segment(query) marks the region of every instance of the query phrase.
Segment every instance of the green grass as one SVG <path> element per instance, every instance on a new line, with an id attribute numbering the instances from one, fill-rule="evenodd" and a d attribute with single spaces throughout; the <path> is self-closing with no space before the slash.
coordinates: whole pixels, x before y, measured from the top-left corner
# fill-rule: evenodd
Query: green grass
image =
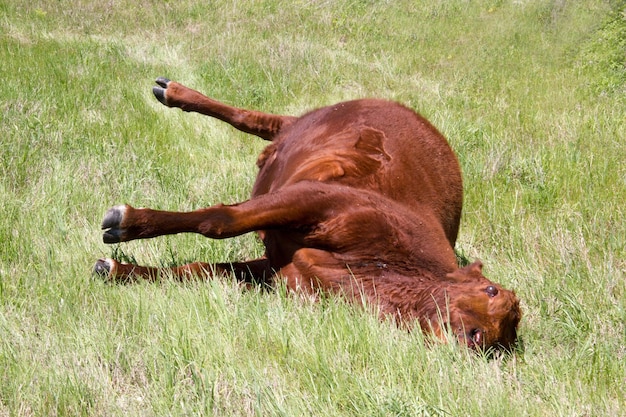
<path id="1" fill-rule="evenodd" d="M 61 415 L 363 415 L 614 416 L 626 414 L 626 66 L 626 4 L 622 1 L 300 1 L 51 1 L 0 0 L 0 369 L 0 416 Z M 186 285 L 171 283 L 111 286 L 90 277 L 94 260 L 115 254 L 149 265 L 169 265 L 195 260 L 223 261 L 257 257 L 263 250 L 253 235 L 221 241 L 181 235 L 109 247 L 101 243 L 99 223 L 106 209 L 119 202 L 177 211 L 246 199 L 257 171 L 253 163 L 265 143 L 211 119 L 164 108 L 151 96 L 152 81 L 163 74 L 228 103 L 279 113 L 298 114 L 311 108 L 357 97 L 374 96 L 402 101 L 428 117 L 449 139 L 461 160 L 465 182 L 465 208 L 457 250 L 469 259 L 482 258 L 489 278 L 517 291 L 524 308 L 519 353 L 489 361 L 454 345 L 426 345 L 421 334 L 404 332 L 332 297 L 318 304 L 282 291 L 245 291 L 227 280 Z"/>

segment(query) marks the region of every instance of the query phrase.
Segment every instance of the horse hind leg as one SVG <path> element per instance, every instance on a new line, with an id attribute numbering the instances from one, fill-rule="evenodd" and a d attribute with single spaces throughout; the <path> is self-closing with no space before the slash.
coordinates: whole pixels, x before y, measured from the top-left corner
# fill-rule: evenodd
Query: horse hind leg
<path id="1" fill-rule="evenodd" d="M 176 82 L 160 76 L 156 81 L 157 86 L 153 87 L 153 94 L 163 104 L 169 107 L 179 108 L 184 111 L 200 113 L 226 122 L 242 131 L 271 141 L 279 133 L 282 128 L 296 120 L 297 117 L 270 114 L 233 107 L 207 97 L 201 93 Z"/>

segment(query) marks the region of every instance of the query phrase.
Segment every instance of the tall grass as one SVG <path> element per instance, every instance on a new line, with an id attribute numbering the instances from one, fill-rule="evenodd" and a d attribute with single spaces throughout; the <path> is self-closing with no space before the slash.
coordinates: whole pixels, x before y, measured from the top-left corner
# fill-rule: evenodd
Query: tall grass
<path id="1" fill-rule="evenodd" d="M 107 1 L 0 1 L 0 415 L 386 415 L 601 416 L 626 414 L 626 225 L 626 146 L 626 4 L 622 1 L 297 1 Z M 217 121 L 164 108 L 149 93 L 154 77 L 166 75 L 233 105 L 290 114 L 345 99 L 374 96 L 400 100 L 424 114 L 447 136 L 460 157 L 465 179 L 465 208 L 457 250 L 466 257 L 483 259 L 487 276 L 517 291 L 523 303 L 522 346 L 516 355 L 488 360 L 454 345 L 426 345 L 420 333 L 406 333 L 332 297 L 317 303 L 284 292 L 244 291 L 228 280 L 182 285 L 169 282 L 118 287 L 91 278 L 90 267 L 98 257 L 114 255 L 153 265 L 172 265 L 194 260 L 226 261 L 260 256 L 262 248 L 252 235 L 221 241 L 181 235 L 108 247 L 102 244 L 98 224 L 107 208 L 120 202 L 180 211 L 247 198 L 256 172 L 254 161 L 264 144 Z"/>

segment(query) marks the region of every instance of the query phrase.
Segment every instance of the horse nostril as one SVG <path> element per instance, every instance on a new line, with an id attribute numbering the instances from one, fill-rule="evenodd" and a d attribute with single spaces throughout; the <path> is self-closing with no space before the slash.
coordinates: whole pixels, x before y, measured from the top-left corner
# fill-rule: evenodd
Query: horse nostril
<path id="1" fill-rule="evenodd" d="M 485 291 L 489 297 L 494 297 L 498 294 L 498 290 L 495 286 L 491 285 L 485 289 Z"/>
<path id="2" fill-rule="evenodd" d="M 483 340 L 483 331 L 479 329 L 475 329 L 470 332 L 470 336 L 471 340 L 475 345 L 482 346 Z"/>

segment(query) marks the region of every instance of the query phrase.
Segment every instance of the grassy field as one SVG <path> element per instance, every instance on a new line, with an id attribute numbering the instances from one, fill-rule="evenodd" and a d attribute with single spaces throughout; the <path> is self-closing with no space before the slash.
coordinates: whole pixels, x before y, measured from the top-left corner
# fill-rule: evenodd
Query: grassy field
<path id="1" fill-rule="evenodd" d="M 154 0 L 0 0 L 0 416 L 88 415 L 379 416 L 626 416 L 626 1 L 466 0 L 393 1 L 359 0 L 158 1 Z M 186 234 L 110 247 L 102 244 L 99 226 L 105 210 L 118 203 L 180 211 L 246 199 L 256 173 L 255 158 L 265 144 L 214 120 L 162 107 L 150 94 L 154 78 L 162 74 L 236 106 L 293 114 L 346 99 L 371 96 L 400 100 L 429 118 L 449 139 L 463 166 L 466 194 L 458 251 L 469 259 L 482 258 L 487 277 L 517 291 L 524 308 L 519 353 L 489 360 L 452 344 L 425 346 L 421 334 L 404 332 L 332 297 L 318 304 L 287 294 L 244 291 L 228 280 L 184 285 L 171 283 L 112 286 L 91 277 L 91 267 L 98 257 L 116 256 L 151 265 L 172 265 L 194 260 L 223 261 L 258 257 L 263 249 L 253 235 L 218 242 Z"/>

